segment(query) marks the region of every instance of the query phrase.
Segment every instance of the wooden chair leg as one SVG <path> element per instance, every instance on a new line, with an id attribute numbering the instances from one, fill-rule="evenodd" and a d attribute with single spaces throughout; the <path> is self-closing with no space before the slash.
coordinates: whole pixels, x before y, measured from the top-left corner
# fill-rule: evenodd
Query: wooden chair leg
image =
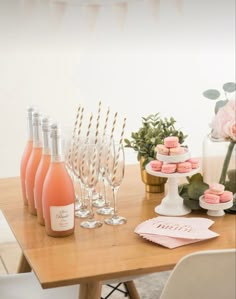
<path id="1" fill-rule="evenodd" d="M 137 291 L 136 287 L 134 283 L 134 281 L 127 281 L 125 282 L 124 283 L 124 284 L 128 292 L 130 299 L 140 299 L 140 297 Z"/>
<path id="2" fill-rule="evenodd" d="M 17 273 L 23 273 L 30 272 L 32 270 L 28 262 L 23 254 L 22 254 L 20 259 L 17 271 Z"/>
<path id="3" fill-rule="evenodd" d="M 101 297 L 101 292 L 102 284 L 99 282 L 87 282 L 89 283 L 80 284 L 79 299 L 100 299 Z"/>

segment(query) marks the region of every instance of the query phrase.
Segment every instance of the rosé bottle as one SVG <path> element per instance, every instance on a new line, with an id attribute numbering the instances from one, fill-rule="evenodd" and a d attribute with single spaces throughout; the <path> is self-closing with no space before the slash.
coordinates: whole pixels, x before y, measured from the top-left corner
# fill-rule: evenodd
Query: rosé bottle
<path id="1" fill-rule="evenodd" d="M 21 185 L 23 202 L 24 202 L 24 205 L 28 205 L 27 197 L 26 196 L 25 177 L 27 164 L 32 151 L 33 145 L 33 133 L 32 118 L 32 114 L 34 110 L 34 108 L 33 107 L 29 107 L 27 110 L 28 118 L 27 116 L 28 122 L 28 139 L 25 147 L 24 152 L 21 159 L 20 168 Z"/>
<path id="2" fill-rule="evenodd" d="M 48 117 L 44 117 L 42 120 L 43 142 L 43 150 L 41 159 L 35 176 L 34 191 L 34 195 L 35 205 L 37 212 L 37 219 L 39 224 L 44 225 L 45 225 L 42 206 L 42 191 L 45 178 L 50 164 L 51 156 L 49 142 L 49 131 L 50 121 Z"/>
<path id="3" fill-rule="evenodd" d="M 42 198 L 43 202 L 43 211 L 45 222 L 46 233 L 50 236 L 55 237 L 62 237 L 67 236 L 73 234 L 74 230 L 75 220 L 74 212 L 75 204 L 75 197 L 73 183 L 71 178 L 68 173 L 66 168 L 62 151 L 61 128 L 56 124 L 51 124 L 51 139 L 52 143 L 51 162 L 47 173 L 44 181 Z"/>
<path id="4" fill-rule="evenodd" d="M 36 173 L 42 154 L 42 135 L 41 120 L 41 116 L 38 112 L 34 112 L 33 115 L 33 148 L 26 169 L 25 186 L 26 184 L 26 195 L 28 200 L 28 204 L 29 212 L 33 215 L 37 215 L 37 211 L 35 206 L 34 195 L 34 189 L 35 177 Z"/>

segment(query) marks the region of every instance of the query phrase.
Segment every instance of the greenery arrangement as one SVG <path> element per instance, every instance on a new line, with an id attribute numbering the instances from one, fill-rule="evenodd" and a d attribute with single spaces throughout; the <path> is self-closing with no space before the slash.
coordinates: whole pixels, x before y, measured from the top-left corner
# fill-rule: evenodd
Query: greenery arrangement
<path id="1" fill-rule="evenodd" d="M 137 132 L 131 132 L 131 139 L 124 139 L 125 147 L 130 148 L 137 152 L 137 159 L 139 162 L 142 157 L 144 159 L 142 166 L 144 168 L 146 164 L 152 160 L 156 159 L 156 155 L 155 148 L 157 144 L 163 144 L 165 137 L 172 136 L 178 136 L 180 144 L 183 144 L 187 136 L 181 131 L 175 128 L 176 121 L 173 117 L 167 118 L 161 118 L 159 113 L 151 114 L 145 117 L 142 117 L 142 125 Z"/>
<path id="2" fill-rule="evenodd" d="M 179 188 L 179 194 L 184 200 L 184 204 L 192 210 L 196 210 L 201 209 L 200 205 L 199 204 L 199 197 L 205 193 L 203 192 L 209 188 L 209 185 L 204 182 L 203 179 L 202 175 L 198 173 L 190 177 L 187 177 L 188 183 L 180 185 Z"/>

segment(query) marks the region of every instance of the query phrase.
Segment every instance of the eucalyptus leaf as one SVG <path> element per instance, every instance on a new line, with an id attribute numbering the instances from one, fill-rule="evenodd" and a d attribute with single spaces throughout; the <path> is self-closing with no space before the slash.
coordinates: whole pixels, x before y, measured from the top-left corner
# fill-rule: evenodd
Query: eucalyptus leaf
<path id="1" fill-rule="evenodd" d="M 184 198 L 184 204 L 189 208 L 192 210 L 198 210 L 202 209 L 200 206 L 199 201 L 195 200 L 187 199 L 189 198 Z"/>
<path id="2" fill-rule="evenodd" d="M 179 186 L 178 189 L 180 195 L 185 194 L 183 193 L 187 193 L 188 185 L 189 184 L 183 184 Z"/>
<path id="3" fill-rule="evenodd" d="M 197 173 L 192 176 L 191 177 L 189 180 L 190 183 L 194 183 L 194 182 L 198 183 L 199 182 L 203 182 L 203 178 L 201 174 L 199 173 Z"/>
<path id="4" fill-rule="evenodd" d="M 236 84 L 233 82 L 228 82 L 224 84 L 222 88 L 223 88 L 224 91 L 230 93 L 234 92 L 236 89 Z"/>
<path id="5" fill-rule="evenodd" d="M 208 90 L 207 90 L 203 92 L 203 96 L 209 99 L 214 100 L 218 99 L 220 96 L 220 92 L 218 90 L 214 89 L 210 89 Z"/>
<path id="6" fill-rule="evenodd" d="M 205 183 L 201 182 L 194 182 L 189 185 L 188 192 L 189 198 L 194 199 L 199 199 L 199 197 L 203 195 L 204 191 L 208 189 L 209 185 Z"/>

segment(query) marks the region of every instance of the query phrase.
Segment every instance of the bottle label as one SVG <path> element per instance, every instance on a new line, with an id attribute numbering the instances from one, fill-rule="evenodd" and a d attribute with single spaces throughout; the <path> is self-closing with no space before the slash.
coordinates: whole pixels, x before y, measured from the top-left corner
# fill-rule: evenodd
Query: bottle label
<path id="1" fill-rule="evenodd" d="M 72 203 L 72 204 L 64 206 L 51 206 L 50 209 L 51 226 L 52 230 L 57 231 L 65 231 L 73 228 L 74 226 L 74 203 Z"/>

